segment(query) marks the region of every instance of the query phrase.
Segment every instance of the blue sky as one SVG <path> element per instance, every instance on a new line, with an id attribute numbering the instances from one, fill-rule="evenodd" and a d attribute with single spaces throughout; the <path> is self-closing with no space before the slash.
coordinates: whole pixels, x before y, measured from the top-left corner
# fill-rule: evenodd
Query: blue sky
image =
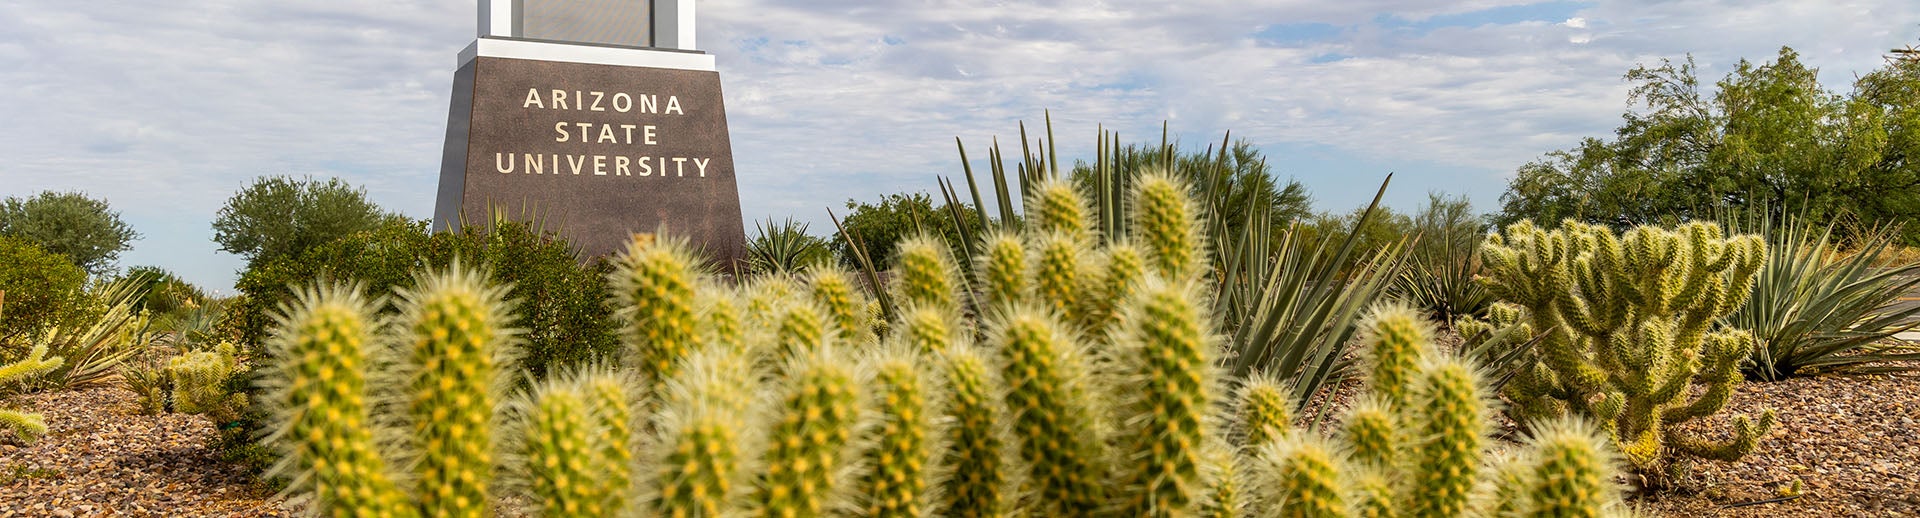
<path id="1" fill-rule="evenodd" d="M 714 0 L 699 2 L 698 44 L 716 56 L 722 74 L 744 209 L 749 220 L 792 216 L 826 232 L 825 208 L 903 190 L 934 190 L 934 176 L 960 173 L 952 138 L 983 149 L 993 137 L 1013 141 L 1018 120 L 1034 125 L 1051 109 L 1063 157 L 1088 156 L 1100 124 L 1135 142 L 1157 137 L 1163 120 L 1184 143 L 1205 145 L 1229 130 L 1264 149 L 1278 175 L 1303 181 L 1322 210 L 1348 210 L 1363 203 L 1386 172 L 1397 172 L 1388 203 L 1412 210 L 1433 190 L 1469 195 L 1481 211 L 1492 211 L 1514 168 L 1547 152 L 1610 132 L 1627 106 L 1623 73 L 1634 65 L 1694 54 L 1704 79 L 1717 80 L 1741 58 L 1769 60 L 1781 45 L 1794 46 L 1831 87 L 1844 91 L 1854 75 L 1877 68 L 1885 50 L 1920 41 L 1920 4 L 1907 0 L 1813 1 L 1356 1 L 1140 0 L 1007 2 Z M 18 0 L 0 6 L 0 196 L 24 196 L 43 190 L 76 190 L 107 199 L 142 235 L 121 265 L 159 265 L 210 288 L 228 290 L 242 260 L 216 251 L 209 224 L 221 202 L 251 179 L 266 174 L 337 176 L 367 188 L 374 201 L 415 218 L 430 217 L 455 56 L 474 37 L 474 3 L 456 0 L 104 1 Z"/>

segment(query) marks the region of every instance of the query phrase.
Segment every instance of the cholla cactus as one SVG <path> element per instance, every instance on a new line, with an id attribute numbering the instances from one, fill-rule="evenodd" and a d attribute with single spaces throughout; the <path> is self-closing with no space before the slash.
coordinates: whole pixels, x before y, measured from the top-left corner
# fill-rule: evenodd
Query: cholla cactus
<path id="1" fill-rule="evenodd" d="M 1235 398 L 1236 436 L 1241 439 L 1241 444 L 1248 448 L 1256 448 L 1274 440 L 1283 438 L 1290 434 L 1293 427 L 1293 404 L 1288 389 L 1275 378 L 1263 373 L 1257 373 L 1242 381 Z"/>
<path id="2" fill-rule="evenodd" d="M 814 301 L 825 310 L 842 344 L 865 344 L 873 339 L 868 335 L 870 330 L 866 310 L 867 300 L 846 272 L 837 268 L 822 267 L 814 268 L 808 276 L 808 284 Z"/>
<path id="3" fill-rule="evenodd" d="M 533 388 L 532 392 L 517 400 L 520 416 L 519 433 L 525 469 L 522 475 L 527 499 L 542 516 L 610 516 L 623 511 L 630 493 L 631 469 L 631 395 L 616 373 L 592 369 L 580 373 L 557 375 Z"/>
<path id="4" fill-rule="evenodd" d="M 1529 461 L 1530 472 L 1521 472 L 1511 480 L 1524 485 L 1511 493 L 1519 497 L 1517 507 L 1523 510 L 1522 516 L 1545 518 L 1599 518 L 1613 511 L 1617 490 L 1607 476 L 1616 471 L 1614 457 L 1602 438 L 1580 420 L 1564 420 L 1552 422 L 1534 431 Z"/>
<path id="5" fill-rule="evenodd" d="M 1568 412 L 1589 418 L 1615 439 L 1630 464 L 1645 474 L 1657 474 L 1671 452 L 1713 459 L 1732 459 L 1748 453 L 1772 425 L 1773 413 L 1765 412 L 1756 423 L 1736 417 L 1734 439 L 1719 444 L 1681 434 L 1674 425 L 1721 411 L 1739 378 L 1737 367 L 1754 345 L 1751 335 L 1741 330 L 1712 331 L 1713 323 L 1745 302 L 1765 254 L 1765 244 L 1757 235 L 1726 237 L 1717 225 L 1693 222 L 1670 231 L 1642 225 L 1619 237 L 1606 228 L 1569 221 L 1559 230 L 1547 231 L 1524 222 L 1507 227 L 1505 234 L 1489 237 L 1481 252 L 1489 271 L 1487 286 L 1496 296 L 1523 308 L 1532 331 L 1544 333 L 1535 364 L 1521 368 L 1506 394 L 1518 404 L 1522 419 L 1538 419 Z M 1697 395 L 1689 388 L 1702 385 Z"/>
<path id="6" fill-rule="evenodd" d="M 356 288 L 334 286 L 298 290 L 292 310 L 277 317 L 277 329 L 269 344 L 279 363 L 270 371 L 265 402 L 275 414 L 275 426 L 268 442 L 281 447 L 283 455 L 272 471 L 294 482 L 288 490 L 313 496 L 315 512 L 328 516 L 418 516 L 418 512 L 399 489 L 376 442 L 368 394 L 369 368 L 376 350 L 372 309 Z"/>
<path id="7" fill-rule="evenodd" d="M 43 343 L 37 343 L 26 357 L 14 363 L 0 366 L 0 385 L 21 380 L 56 369 L 64 364 L 64 359 L 60 357 L 46 358 L 47 346 Z M 12 431 L 18 439 L 24 442 L 33 442 L 46 433 L 47 429 L 43 417 L 38 414 L 26 413 L 8 409 L 0 409 L 0 429 Z"/>
<path id="8" fill-rule="evenodd" d="M 1410 446 L 1411 494 L 1418 495 L 1406 516 L 1414 517 L 1452 517 L 1468 515 L 1471 496 L 1478 482 L 1486 434 L 1490 426 L 1490 402 L 1486 394 L 1485 383 L 1473 366 L 1458 358 L 1428 355 L 1411 381 L 1412 418 L 1405 421 L 1416 426 L 1412 431 L 1416 439 Z"/>
<path id="9" fill-rule="evenodd" d="M 1025 241 L 1017 234 L 1006 232 L 992 232 L 985 237 L 975 269 L 980 287 L 985 293 L 989 308 L 1010 308 L 1026 299 L 1028 291 L 1028 254 Z"/>
<path id="10" fill-rule="evenodd" d="M 765 470 L 756 502 L 758 515 L 765 517 L 808 517 L 825 516 L 854 506 L 846 479 L 857 457 L 858 448 L 850 446 L 860 434 L 865 381 L 855 365 L 824 344 L 817 344 L 790 358 L 781 387 L 780 402 L 771 422 Z"/>
<path id="11" fill-rule="evenodd" d="M 510 318 L 505 287 L 490 285 L 481 273 L 456 266 L 448 271 L 418 276 L 416 288 L 398 292 L 400 340 L 408 346 L 403 367 L 408 434 L 419 446 L 405 450 L 417 480 L 416 494 L 427 516 L 466 516 L 483 514 L 492 506 L 487 489 L 494 470 L 496 408 L 500 407 L 508 378 L 503 374 L 517 345 L 515 332 L 506 325 Z"/>
<path id="12" fill-rule="evenodd" d="M 1347 411 L 1341 422 L 1342 438 L 1350 445 L 1352 458 L 1357 463 L 1380 467 L 1388 466 L 1399 458 L 1399 449 L 1403 443 L 1399 429 L 1401 425 L 1394 406 L 1376 395 L 1367 395 Z"/>
<path id="13" fill-rule="evenodd" d="M 870 361 L 873 367 L 876 410 L 880 422 L 875 429 L 875 443 L 867 455 L 865 464 L 869 471 L 864 476 L 860 487 L 865 515 L 872 517 L 914 518 L 925 515 L 932 509 L 931 492 L 940 432 L 936 427 L 937 402 L 933 399 L 936 392 L 933 380 L 922 368 L 924 356 L 912 350 L 895 346 L 879 352 Z"/>
<path id="14" fill-rule="evenodd" d="M 896 250 L 894 287 L 901 307 L 917 307 L 922 306 L 951 311 L 957 310 L 956 296 L 959 291 L 957 270 L 946 243 L 930 235 L 922 234 L 899 242 Z"/>
<path id="15" fill-rule="evenodd" d="M 1206 451 L 1202 465 L 1204 476 L 1212 483 L 1209 497 L 1204 501 L 1198 516 L 1205 518 L 1239 518 L 1246 512 L 1247 504 L 1250 497 L 1247 493 L 1249 488 L 1244 487 L 1245 481 L 1244 468 L 1240 461 L 1241 457 L 1231 448 L 1218 441 L 1212 441 Z"/>
<path id="16" fill-rule="evenodd" d="M 953 347 L 958 336 L 952 318 L 947 312 L 932 308 L 917 307 L 905 313 L 903 331 L 907 343 L 912 349 L 924 353 L 938 353 Z"/>
<path id="17" fill-rule="evenodd" d="M 1260 516 L 1276 518 L 1335 518 L 1348 516 L 1349 510 L 1346 498 L 1348 485 L 1344 477 L 1342 457 L 1331 444 L 1313 434 L 1296 434 L 1286 439 L 1270 442 L 1259 449 L 1255 463 L 1263 494 L 1270 500 L 1263 502 L 1264 511 Z"/>
<path id="18" fill-rule="evenodd" d="M 1116 346 L 1120 386 L 1125 386 L 1120 407 L 1125 431 L 1122 440 L 1126 462 L 1115 462 L 1116 466 L 1131 466 L 1131 472 L 1120 477 L 1126 494 L 1122 501 L 1127 516 L 1182 516 L 1192 514 L 1195 503 L 1205 499 L 1200 467 L 1203 446 L 1214 432 L 1210 416 L 1215 392 L 1214 351 L 1218 346 L 1210 332 L 1202 297 L 1193 291 L 1192 284 L 1171 284 L 1155 279 L 1148 282 L 1129 305 Z"/>
<path id="19" fill-rule="evenodd" d="M 630 356 L 629 364 L 636 367 L 643 382 L 654 387 L 674 375 L 679 362 L 690 354 L 697 342 L 694 296 L 695 287 L 703 282 L 698 271 L 699 260 L 684 239 L 655 237 L 641 234 L 616 260 L 610 283 L 623 316 L 622 337 Z"/>
<path id="20" fill-rule="evenodd" d="M 1035 253 L 1031 283 L 1037 303 L 1060 317 L 1064 321 L 1078 325 L 1085 321 L 1080 314 L 1085 307 L 1083 302 L 1093 269 L 1092 262 L 1093 254 L 1087 249 L 1087 244 L 1062 233 L 1046 233 L 1036 237 L 1033 246 Z"/>
<path id="21" fill-rule="evenodd" d="M 1186 183 L 1163 171 L 1143 174 L 1134 184 L 1132 221 L 1134 236 L 1148 253 L 1146 258 L 1150 271 L 1169 279 L 1191 279 L 1200 276 L 1207 268 L 1203 235 L 1200 229 L 1200 210 L 1189 194 Z"/>
<path id="22" fill-rule="evenodd" d="M 753 373 L 753 363 L 742 350 L 710 349 L 689 358 L 684 368 L 663 386 L 661 411 L 658 415 L 646 461 L 651 468 L 646 479 L 649 511 L 658 516 L 714 518 L 738 514 L 753 470 L 753 452 L 758 451 L 761 437 L 754 399 L 757 379 Z"/>
<path id="23" fill-rule="evenodd" d="M 237 368 L 234 346 L 230 343 L 221 343 L 211 350 L 191 351 L 169 360 L 164 375 L 172 380 L 172 398 L 176 412 L 192 414 L 206 414 L 216 422 L 224 422 L 238 416 L 238 412 L 245 406 L 246 395 L 238 393 L 230 393 L 226 388 L 226 383 Z"/>
<path id="24" fill-rule="evenodd" d="M 1123 302 L 1131 299 L 1134 290 L 1147 276 L 1147 268 L 1142 250 L 1131 242 L 1123 241 L 1110 244 L 1099 253 L 1100 268 L 1098 274 L 1091 279 L 1080 312 L 1084 320 L 1080 324 L 1086 329 L 1099 329 L 1111 321 L 1120 311 Z"/>
<path id="25" fill-rule="evenodd" d="M 1032 186 L 1028 199 L 1029 225 L 1043 233 L 1061 233 L 1074 240 L 1087 240 L 1092 238 L 1091 225 L 1092 212 L 1086 197 L 1066 179 L 1055 178 L 1043 180 Z"/>
<path id="26" fill-rule="evenodd" d="M 991 334 L 1001 357 L 1001 372 L 1008 387 L 1006 398 L 1024 461 L 1033 468 L 1031 487 L 1042 513 L 1076 517 L 1097 511 L 1105 501 L 1104 434 L 1101 429 L 1099 411 L 1105 408 L 1094 396 L 1087 357 L 1063 324 L 1043 310 L 1028 307 L 1015 309 L 994 325 Z"/>
<path id="27" fill-rule="evenodd" d="M 946 384 L 949 388 L 948 412 L 954 422 L 949 431 L 949 447 L 944 462 L 952 471 L 945 493 L 945 504 L 940 515 L 968 518 L 998 517 L 1006 515 L 1017 499 L 1014 461 L 1011 457 L 1000 382 L 984 352 L 968 346 L 957 346 L 941 351 L 940 357 Z"/>
<path id="28" fill-rule="evenodd" d="M 1404 305 L 1388 305 L 1374 310 L 1362 324 L 1363 341 L 1369 344 L 1363 351 L 1367 373 L 1368 389 L 1390 406 L 1405 407 L 1412 403 L 1407 389 L 1420 359 L 1427 356 L 1431 341 L 1432 331 L 1415 310 Z"/>

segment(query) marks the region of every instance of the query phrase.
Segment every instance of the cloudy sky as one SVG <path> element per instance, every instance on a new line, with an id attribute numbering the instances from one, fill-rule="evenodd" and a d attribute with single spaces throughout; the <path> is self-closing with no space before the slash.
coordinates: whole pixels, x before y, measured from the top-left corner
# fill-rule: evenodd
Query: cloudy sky
<path id="1" fill-rule="evenodd" d="M 954 136 L 979 149 L 1052 111 L 1064 156 L 1088 156 L 1098 124 L 1144 141 L 1166 120 L 1181 141 L 1201 146 L 1228 130 L 1262 147 L 1279 173 L 1307 184 L 1321 210 L 1362 205 L 1383 174 L 1398 172 L 1389 203 L 1410 210 L 1432 189 L 1468 194 L 1481 210 L 1492 210 L 1514 168 L 1546 152 L 1610 132 L 1627 106 L 1622 74 L 1634 65 L 1694 54 L 1707 80 L 1719 79 L 1739 59 L 1769 60 L 1781 45 L 1793 46 L 1837 90 L 1879 65 L 1885 50 L 1920 42 L 1920 3 L 1909 0 L 1703 1 L 1350 0 L 864 1 L 701 0 L 698 46 L 718 56 L 746 218 L 793 216 L 826 231 L 825 208 L 902 190 L 933 190 L 935 175 L 958 175 Z M 3 0 L 0 14 L 0 197 L 72 189 L 107 199 L 143 236 L 120 264 L 162 266 L 204 286 L 228 291 L 241 259 L 217 251 L 209 224 L 221 202 L 257 175 L 339 176 L 364 187 L 383 206 L 420 219 L 431 216 L 455 54 L 474 38 L 475 2 L 459 0 L 229 0 L 135 1 Z"/>

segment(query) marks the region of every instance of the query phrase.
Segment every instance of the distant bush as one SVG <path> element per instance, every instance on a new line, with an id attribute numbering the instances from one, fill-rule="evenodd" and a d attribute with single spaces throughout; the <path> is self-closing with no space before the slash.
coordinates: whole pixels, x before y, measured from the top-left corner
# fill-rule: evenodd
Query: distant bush
<path id="1" fill-rule="evenodd" d="M 87 299 L 83 290 L 87 277 L 86 272 L 61 255 L 48 252 L 36 245 L 23 239 L 0 236 L 0 293 L 4 294 L 5 310 L 0 312 L 0 359 L 10 359 L 26 351 L 26 341 L 49 327 L 71 319 L 86 306 Z"/>
<path id="2" fill-rule="evenodd" d="M 154 316 L 183 314 L 205 303 L 208 299 L 203 291 L 169 271 L 155 266 L 139 266 L 130 268 L 123 277 L 136 279 L 141 285 L 146 294 L 136 303 L 136 309 L 148 312 Z"/>
<path id="3" fill-rule="evenodd" d="M 44 191 L 30 198 L 10 197 L 0 202 L 0 235 L 27 240 L 48 251 L 62 256 L 89 273 L 100 274 L 110 271 L 119 253 L 131 248 L 131 241 L 140 237 L 104 200 L 97 200 L 78 192 Z"/>
<path id="4" fill-rule="evenodd" d="M 964 241 L 946 206 L 935 206 L 931 197 L 924 192 L 888 194 L 875 203 L 864 203 L 849 199 L 845 207 L 850 211 L 843 216 L 841 224 L 879 269 L 889 269 L 896 245 L 904 238 L 923 231 L 943 237 L 945 242 L 958 244 Z M 836 235 L 829 245 L 844 267 L 860 268 L 845 237 Z M 979 218 L 971 208 L 965 210 L 968 220 Z"/>

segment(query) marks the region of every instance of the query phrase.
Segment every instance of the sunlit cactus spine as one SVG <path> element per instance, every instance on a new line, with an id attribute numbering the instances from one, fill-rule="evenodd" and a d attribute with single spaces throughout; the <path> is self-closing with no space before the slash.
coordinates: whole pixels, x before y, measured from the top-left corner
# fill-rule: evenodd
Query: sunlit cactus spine
<path id="1" fill-rule="evenodd" d="M 1113 317 L 1120 313 L 1124 301 L 1131 300 L 1134 290 L 1147 276 L 1146 264 L 1141 248 L 1128 241 L 1120 241 L 1105 246 L 1098 254 L 1098 271 L 1091 278 L 1080 314 L 1084 320 L 1080 323 L 1084 329 L 1100 329 L 1109 323 Z"/>
<path id="2" fill-rule="evenodd" d="M 1292 435 L 1294 404 L 1286 386 L 1272 376 L 1260 372 L 1242 380 L 1234 399 L 1235 436 L 1240 438 L 1240 444 L 1247 449 L 1258 448 L 1268 443 Z"/>
<path id="3" fill-rule="evenodd" d="M 270 443 L 280 448 L 283 455 L 272 471 L 292 482 L 288 491 L 312 496 L 315 513 L 327 516 L 418 516 L 379 453 L 369 398 L 369 371 L 376 349 L 372 308 L 355 287 L 331 286 L 298 290 L 290 310 L 276 317 L 276 329 L 268 344 L 277 363 L 268 368 L 265 403 L 274 414 Z"/>
<path id="4" fill-rule="evenodd" d="M 634 483 L 635 450 L 639 447 L 637 426 L 640 416 L 636 414 L 637 396 L 630 381 L 618 373 L 601 369 L 592 369 L 583 375 L 580 381 L 594 418 L 596 454 L 592 458 L 594 471 L 602 475 L 596 482 L 601 499 L 601 507 L 613 511 L 625 509 L 629 502 Z"/>
<path id="5" fill-rule="evenodd" d="M 897 245 L 894 266 L 895 277 L 894 284 L 897 296 L 896 302 L 903 307 L 928 307 L 952 311 L 958 308 L 956 297 L 959 291 L 957 268 L 947 245 L 940 239 L 932 235 L 922 234 L 903 240 Z"/>
<path id="6" fill-rule="evenodd" d="M 1045 233 L 1035 237 L 1033 245 L 1035 256 L 1031 283 L 1035 297 L 1035 301 L 1067 322 L 1078 324 L 1083 322 L 1081 315 L 1090 272 L 1092 254 L 1085 243 L 1062 233 Z"/>
<path id="7" fill-rule="evenodd" d="M 948 430 L 948 449 L 943 462 L 952 473 L 946 484 L 943 506 L 938 515 L 968 518 L 983 518 L 1005 516 L 1017 499 L 1016 472 L 1004 423 L 1006 416 L 1001 403 L 1001 383 L 986 355 L 975 347 L 957 346 L 942 351 L 940 364 L 948 391 L 947 414 L 952 416 L 953 424 Z"/>
<path id="8" fill-rule="evenodd" d="M 925 356 L 916 352 L 895 347 L 877 353 L 873 360 L 875 412 L 879 421 L 873 432 L 877 439 L 867 453 L 865 464 L 866 473 L 860 486 L 866 517 L 916 518 L 926 515 L 932 508 L 931 493 L 936 449 L 939 431 L 936 427 L 936 387 L 922 366 Z"/>
<path id="9" fill-rule="evenodd" d="M 28 355 L 20 360 L 0 367 L 0 385 L 29 378 L 58 368 L 64 364 L 64 359 L 60 357 L 46 358 L 47 346 L 43 343 L 38 343 L 31 348 Z M 36 440 L 47 432 L 47 426 L 42 415 L 0 408 L 0 429 L 11 431 L 22 442 L 31 442 Z"/>
<path id="10" fill-rule="evenodd" d="M 1216 389 L 1213 351 L 1218 347 L 1211 333 L 1205 302 L 1190 283 L 1166 283 L 1156 278 L 1145 284 L 1129 305 L 1116 348 L 1120 373 L 1119 385 L 1128 388 L 1121 393 L 1122 454 L 1126 460 L 1115 464 L 1132 471 L 1122 477 L 1124 514 L 1131 516 L 1185 516 L 1195 511 L 1195 503 L 1205 499 L 1201 470 L 1203 447 L 1214 432 L 1210 417 Z"/>
<path id="11" fill-rule="evenodd" d="M 923 353 L 939 353 L 954 346 L 958 336 L 955 322 L 948 312 L 932 308 L 917 307 L 907 311 L 901 332 L 905 337 L 907 345 L 914 350 Z"/>
<path id="12" fill-rule="evenodd" d="M 1519 478 L 1523 483 L 1520 515 L 1530 518 L 1598 518 L 1608 515 L 1618 500 L 1615 486 L 1610 479 L 1610 474 L 1615 472 L 1615 460 L 1604 439 L 1582 422 L 1575 420 L 1558 420 L 1536 429 L 1530 440 L 1530 472 L 1522 472 Z"/>
<path id="13" fill-rule="evenodd" d="M 1043 233 L 1061 233 L 1075 240 L 1086 240 L 1092 237 L 1091 227 L 1092 213 L 1088 200 L 1069 180 L 1061 178 L 1043 180 L 1032 186 L 1028 200 L 1029 225 Z"/>
<path id="14" fill-rule="evenodd" d="M 1349 476 L 1351 489 L 1350 498 L 1350 515 L 1356 518 L 1391 518 L 1400 516 L 1399 507 L 1403 504 L 1396 499 L 1397 495 L 1393 482 L 1386 473 L 1386 469 L 1379 466 L 1352 466 L 1352 472 Z"/>
<path id="15" fill-rule="evenodd" d="M 630 356 L 629 364 L 636 368 L 642 382 L 652 387 L 673 376 L 678 362 L 687 357 L 697 344 L 694 291 L 703 282 L 699 273 L 700 261 L 684 239 L 639 235 L 616 260 L 610 283 L 623 316 L 622 337 Z"/>
<path id="16" fill-rule="evenodd" d="M 603 456 L 607 449 L 602 441 L 607 438 L 595 410 L 594 397 L 580 381 L 563 376 L 556 376 L 534 388 L 522 401 L 520 435 L 523 451 L 523 475 L 527 500 L 540 516 L 558 517 L 573 516 L 607 516 L 614 513 L 626 489 L 623 484 L 614 484 L 606 470 L 614 465 Z"/>
<path id="17" fill-rule="evenodd" d="M 861 400 L 865 381 L 854 363 L 825 345 L 816 345 L 788 359 L 784 378 L 779 385 L 779 403 L 770 423 L 764 471 L 756 502 L 758 515 L 766 517 L 813 517 L 839 513 L 855 506 L 847 476 L 858 456 L 852 445 L 861 431 Z"/>
<path id="18" fill-rule="evenodd" d="M 1414 440 L 1409 446 L 1410 494 L 1417 495 L 1405 516 L 1416 518 L 1463 516 L 1471 510 L 1471 499 L 1478 481 L 1492 410 L 1481 376 L 1469 362 L 1452 356 L 1430 355 L 1422 361 L 1410 383 L 1412 404 L 1408 414 Z"/>
<path id="19" fill-rule="evenodd" d="M 1402 443 L 1400 430 L 1401 422 L 1394 407 L 1376 396 L 1368 396 L 1363 398 L 1346 412 L 1341 422 L 1341 436 L 1351 448 L 1351 457 L 1355 463 L 1378 467 L 1390 467 L 1399 457 L 1399 449 Z"/>
<path id="20" fill-rule="evenodd" d="M 1028 292 L 1028 252 L 1025 241 L 1020 235 L 1010 232 L 994 232 L 987 235 L 983 242 L 975 267 L 980 289 L 984 292 L 989 308 L 1010 308 L 1024 301 Z"/>
<path id="21" fill-rule="evenodd" d="M 1362 324 L 1362 349 L 1367 377 L 1367 387 L 1370 392 L 1383 400 L 1388 407 L 1407 408 L 1411 402 L 1409 391 L 1410 383 L 1420 360 L 1426 356 L 1432 340 L 1432 331 L 1418 312 L 1404 305 L 1389 305 L 1374 309 Z"/>
<path id="22" fill-rule="evenodd" d="M 847 273 L 837 268 L 820 267 L 812 269 L 807 280 L 814 301 L 826 312 L 841 343 L 852 345 L 864 344 L 870 340 L 865 297 Z"/>
<path id="23" fill-rule="evenodd" d="M 755 402 L 759 379 L 753 373 L 753 361 L 741 350 L 711 349 L 699 352 L 688 359 L 685 368 L 665 383 L 659 397 L 661 404 L 644 458 L 646 469 L 641 480 L 645 487 L 643 506 L 655 516 L 709 518 L 738 515 L 744 507 L 762 435 Z"/>
<path id="24" fill-rule="evenodd" d="M 1335 518 L 1351 516 L 1347 500 L 1348 486 L 1346 482 L 1342 457 L 1335 447 L 1314 434 L 1297 434 L 1286 439 L 1270 442 L 1258 448 L 1254 463 L 1263 497 L 1259 516 L 1271 518 Z"/>
<path id="25" fill-rule="evenodd" d="M 1134 184 L 1132 212 L 1132 230 L 1137 243 L 1147 251 L 1146 258 L 1150 271 L 1168 279 L 1192 279 L 1202 274 L 1207 267 L 1203 235 L 1200 229 L 1200 209 L 1189 195 L 1186 183 L 1165 172 L 1149 172 L 1139 177 Z"/>
<path id="26" fill-rule="evenodd" d="M 1021 457 L 1031 468 L 1030 486 L 1039 512 L 1050 515 L 1079 516 L 1097 512 L 1105 500 L 1104 438 L 1098 413 L 1107 408 L 1098 401 L 1089 384 L 1090 365 L 1066 326 L 1042 309 L 1028 307 L 1015 309 L 994 325 L 991 333 L 1000 357 L 1000 371 L 1007 386 L 1006 405 L 1014 420 L 1014 433 L 1021 442 Z"/>
<path id="27" fill-rule="evenodd" d="M 1618 236 L 1608 228 L 1571 221 L 1550 232 L 1524 221 L 1507 227 L 1503 234 L 1490 236 L 1480 251 L 1488 271 L 1485 283 L 1494 295 L 1523 309 L 1529 331 L 1541 334 L 1536 361 L 1519 369 L 1505 391 L 1521 420 L 1534 421 L 1569 413 L 1589 419 L 1614 439 L 1628 463 L 1645 475 L 1659 475 L 1675 455 L 1731 460 L 1747 453 L 1772 426 L 1770 410 L 1756 421 L 1736 418 L 1734 438 L 1719 443 L 1681 433 L 1676 425 L 1716 413 L 1725 407 L 1739 378 L 1738 367 L 1754 345 L 1752 337 L 1741 330 L 1715 330 L 1716 322 L 1745 302 L 1766 253 L 1763 240 L 1753 235 L 1727 237 L 1716 224 L 1695 222 L 1669 230 L 1643 225 Z"/>
<path id="28" fill-rule="evenodd" d="M 743 317 L 741 300 L 731 289 L 709 285 L 700 290 L 696 295 L 698 330 L 707 347 L 738 351 L 745 351 L 747 347 L 747 329 Z"/>
<path id="29" fill-rule="evenodd" d="M 405 449 L 417 480 L 415 496 L 428 516 L 473 516 L 487 514 L 491 507 L 489 488 L 495 465 L 496 417 L 508 379 L 506 374 L 517 334 L 507 326 L 510 318 L 505 289 L 490 284 L 480 272 L 455 266 L 450 270 L 417 276 L 416 286 L 398 293 L 401 340 L 409 346 L 402 374 L 406 379 L 406 411 L 410 437 L 418 447 Z"/>

